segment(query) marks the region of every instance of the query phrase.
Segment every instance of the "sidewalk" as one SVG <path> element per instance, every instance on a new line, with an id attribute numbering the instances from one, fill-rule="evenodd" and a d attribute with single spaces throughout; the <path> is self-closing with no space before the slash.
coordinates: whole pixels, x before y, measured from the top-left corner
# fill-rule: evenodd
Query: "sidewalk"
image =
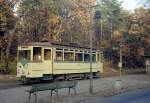
<path id="1" fill-rule="evenodd" d="M 150 86 L 150 75 L 128 75 L 122 77 L 122 87 L 120 90 L 116 90 L 115 88 L 116 82 L 119 78 L 119 77 L 106 78 L 94 79 L 93 82 L 93 88 L 94 92 L 93 95 L 89 94 L 89 80 L 82 80 L 78 81 L 77 91 L 77 95 L 75 95 L 74 96 L 73 91 L 71 95 L 68 95 L 68 89 L 63 89 L 59 90 L 59 97 L 55 96 L 51 98 L 50 97 L 50 92 L 48 91 L 40 92 L 38 95 L 38 97 L 39 103 L 84 103 L 84 102 L 89 100 L 93 100 L 97 98 L 102 98 L 111 96 L 126 92 L 130 91 L 134 91 L 138 89 L 147 88 L 149 88 Z M 30 86 L 26 86 L 24 87 L 14 88 L 10 89 L 6 89 L 0 90 L 0 103 L 25 103 L 28 97 L 28 94 L 24 91 L 30 88 Z M 33 103 L 33 99 L 32 97 L 31 103 Z"/>

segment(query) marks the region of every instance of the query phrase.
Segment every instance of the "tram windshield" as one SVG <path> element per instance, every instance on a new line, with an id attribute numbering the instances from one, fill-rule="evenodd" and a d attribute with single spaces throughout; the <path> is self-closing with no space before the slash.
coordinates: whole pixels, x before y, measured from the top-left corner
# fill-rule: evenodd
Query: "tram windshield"
<path id="1" fill-rule="evenodd" d="M 26 60 L 30 61 L 31 59 L 31 51 L 29 50 L 19 50 L 18 55 L 19 53 L 18 57 L 19 61 L 22 60 Z"/>

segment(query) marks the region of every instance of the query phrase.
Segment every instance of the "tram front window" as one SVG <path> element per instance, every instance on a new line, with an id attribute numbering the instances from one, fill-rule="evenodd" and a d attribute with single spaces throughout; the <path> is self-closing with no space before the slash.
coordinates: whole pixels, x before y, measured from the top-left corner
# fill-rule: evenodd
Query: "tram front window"
<path id="1" fill-rule="evenodd" d="M 42 56 L 41 47 L 34 47 L 33 50 L 33 61 L 41 61 L 42 60 Z"/>
<path id="2" fill-rule="evenodd" d="M 31 59 L 30 54 L 31 56 L 31 51 L 29 50 L 21 50 L 18 52 L 19 56 L 18 54 L 19 58 L 18 57 L 19 61 L 22 60 L 26 60 L 30 61 Z"/>

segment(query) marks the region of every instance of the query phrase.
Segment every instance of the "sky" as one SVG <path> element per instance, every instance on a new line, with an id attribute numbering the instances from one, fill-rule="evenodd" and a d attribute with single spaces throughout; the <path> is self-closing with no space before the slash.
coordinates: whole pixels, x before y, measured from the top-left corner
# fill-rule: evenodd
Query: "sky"
<path id="1" fill-rule="evenodd" d="M 137 8 L 137 3 L 138 5 L 137 0 L 117 0 L 119 1 L 123 1 L 122 6 L 124 8 L 128 10 L 135 10 L 133 9 Z"/>

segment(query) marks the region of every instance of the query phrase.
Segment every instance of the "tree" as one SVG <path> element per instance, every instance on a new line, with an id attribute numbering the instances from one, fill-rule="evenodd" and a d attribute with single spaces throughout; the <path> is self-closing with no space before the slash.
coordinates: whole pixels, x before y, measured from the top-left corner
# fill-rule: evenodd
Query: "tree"
<path id="1" fill-rule="evenodd" d="M 90 22 L 89 17 L 88 4 L 86 3 L 92 3 L 86 0 L 83 0 L 82 3 L 77 0 L 51 0 L 51 2 L 50 2 L 47 0 L 42 0 L 44 1 L 38 0 L 22 0 L 19 7 L 18 14 L 22 14 L 22 11 L 26 10 L 26 15 L 24 15 L 20 25 L 21 27 L 20 31 L 23 33 L 21 33 L 22 35 L 18 38 L 24 38 L 24 37 L 28 38 L 32 38 L 33 39 L 28 41 L 38 41 L 43 39 L 47 39 L 48 36 L 48 40 L 52 40 L 66 42 L 75 42 L 84 45 L 84 44 L 88 44 L 89 26 L 90 25 L 89 20 Z M 95 2 L 95 0 L 92 1 Z M 42 38 L 45 37 L 47 38 Z M 38 27 L 38 31 L 37 29 Z"/>
<path id="2" fill-rule="evenodd" d="M 126 31 L 126 27 L 128 19 L 129 12 L 122 9 L 124 8 L 121 8 L 121 2 L 120 2 L 117 0 L 100 0 L 98 4 L 99 5 L 97 9 L 101 11 L 102 18 L 103 22 L 103 35 L 101 37 L 101 43 L 100 45 L 105 48 L 105 51 L 103 51 L 107 54 L 105 54 L 108 60 L 110 60 L 113 65 L 113 59 L 114 61 L 113 57 L 119 57 L 117 56 L 119 52 L 120 51 L 113 50 L 113 48 L 119 48 L 119 44 L 121 43 L 123 39 L 122 39 L 124 34 Z"/>
<path id="3" fill-rule="evenodd" d="M 81 0 L 83 1 L 75 0 L 55 0 L 55 7 L 57 11 L 58 9 L 58 14 L 60 15 L 62 23 L 62 27 L 64 31 L 63 30 L 62 37 L 62 41 L 67 42 L 71 42 L 76 43 L 80 45 L 88 45 L 89 43 L 89 27 L 91 24 L 90 20 L 91 21 L 92 21 L 90 17 L 89 8 L 87 7 L 91 4 L 94 5 L 96 1 L 94 0 Z M 93 17 L 93 13 L 91 16 Z"/>
<path id="4" fill-rule="evenodd" d="M 22 36 L 28 38 L 28 39 L 31 38 L 29 41 L 38 41 L 42 40 L 43 35 L 45 38 L 48 34 L 48 40 L 52 38 L 52 34 L 51 33 L 53 32 L 48 32 L 55 28 L 56 27 L 52 27 L 54 26 L 58 23 L 57 18 L 55 13 L 52 9 L 51 6 L 52 2 L 51 0 L 47 1 L 49 0 L 22 0 L 19 6 L 18 13 L 18 15 L 22 15 L 24 11 L 26 12 L 25 15 L 24 14 L 20 23 L 21 27 L 21 30 L 20 30 L 22 34 Z M 55 17 L 56 19 L 56 20 L 54 19 Z M 51 23 L 53 24 L 50 24 Z"/>
<path id="5" fill-rule="evenodd" d="M 150 1 L 148 0 L 137 0 L 138 4 L 142 4 L 144 7 L 148 7 L 149 9 L 150 5 Z"/>
<path id="6" fill-rule="evenodd" d="M 6 0 L 8 1 L 3 0 L 0 2 L 1 8 L 0 15 L 1 19 L 5 22 L 5 32 L 4 30 L 5 34 L 5 37 L 0 38 L 0 43 L 2 56 L 3 64 L 5 64 L 4 72 L 8 72 L 9 71 L 8 69 L 8 65 L 9 59 L 8 59 L 9 57 L 10 49 L 12 38 L 11 32 L 12 32 L 15 27 L 16 16 L 15 18 L 13 10 L 15 4 L 17 3 L 17 0 Z"/>
<path id="7" fill-rule="evenodd" d="M 126 66 L 131 67 L 144 67 L 144 57 L 143 59 L 144 53 L 145 51 L 149 51 L 146 49 L 149 48 L 149 43 L 147 41 L 149 38 L 149 34 L 146 30 L 145 25 L 146 27 L 149 25 L 145 24 L 145 20 L 147 20 L 148 14 L 149 10 L 141 7 L 139 8 L 138 8 L 134 11 L 135 12 L 130 14 L 127 27 L 128 27 L 126 35 L 126 38 L 124 38 L 126 43 L 126 48 L 127 46 L 128 50 L 125 50 L 125 58 Z M 126 52 L 127 51 L 129 52 Z"/>

